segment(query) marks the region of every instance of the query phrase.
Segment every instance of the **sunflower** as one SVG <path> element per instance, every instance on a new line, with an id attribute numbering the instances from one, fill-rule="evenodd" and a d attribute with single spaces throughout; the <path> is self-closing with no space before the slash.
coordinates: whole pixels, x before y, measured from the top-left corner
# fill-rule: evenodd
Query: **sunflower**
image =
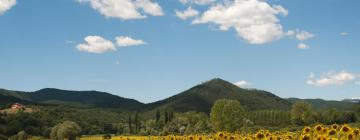
<path id="1" fill-rule="evenodd" d="M 331 128 L 335 130 L 336 130 L 340 127 L 338 126 L 340 125 L 335 124 L 331 125 Z"/>
<path id="2" fill-rule="evenodd" d="M 356 136 L 360 136 L 360 130 L 358 129 L 354 129 L 352 133 Z"/>
<path id="3" fill-rule="evenodd" d="M 303 135 L 304 134 L 306 134 L 310 133 L 311 129 L 310 127 L 304 127 L 302 130 Z"/>
<path id="4" fill-rule="evenodd" d="M 308 135 L 302 135 L 300 138 L 300 140 L 310 140 L 310 136 Z"/>
<path id="5" fill-rule="evenodd" d="M 315 130 L 317 133 L 321 133 L 321 132 L 323 129 L 322 125 L 317 125 L 315 126 Z"/>
<path id="6" fill-rule="evenodd" d="M 354 140 L 355 138 L 354 134 L 351 134 L 351 133 L 347 135 L 347 140 Z"/>
<path id="7" fill-rule="evenodd" d="M 293 139 L 293 136 L 292 135 L 288 135 L 287 134 L 286 139 L 291 140 Z"/>
<path id="8" fill-rule="evenodd" d="M 261 139 L 265 138 L 265 135 L 260 131 L 256 133 L 255 136 L 257 139 Z"/>
<path id="9" fill-rule="evenodd" d="M 327 140 L 327 137 L 323 135 L 318 135 L 316 138 L 316 140 Z"/>
<path id="10" fill-rule="evenodd" d="M 329 135 L 327 136 L 332 136 L 336 135 L 336 129 L 330 129 L 327 134 Z"/>
<path id="11" fill-rule="evenodd" d="M 222 138 L 226 135 L 222 132 L 219 132 L 217 135 L 218 138 Z"/>
<path id="12" fill-rule="evenodd" d="M 351 128 L 347 125 L 343 125 L 340 130 L 342 133 L 347 133 L 351 132 Z"/>

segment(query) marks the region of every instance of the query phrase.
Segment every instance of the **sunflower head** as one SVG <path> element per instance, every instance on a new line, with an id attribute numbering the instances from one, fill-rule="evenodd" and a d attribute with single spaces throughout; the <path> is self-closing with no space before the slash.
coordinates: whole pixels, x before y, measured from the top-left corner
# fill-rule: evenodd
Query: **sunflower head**
<path id="1" fill-rule="evenodd" d="M 323 135 L 318 135 L 316 138 L 316 140 L 327 140 L 327 137 Z"/>
<path id="2" fill-rule="evenodd" d="M 354 129 L 353 132 L 354 135 L 356 136 L 360 136 L 360 130 L 358 129 Z"/>
<path id="3" fill-rule="evenodd" d="M 354 135 L 350 133 L 350 134 L 347 135 L 347 139 L 350 140 L 354 140 L 355 138 L 355 136 Z"/>
<path id="4" fill-rule="evenodd" d="M 258 131 L 260 132 L 257 132 L 255 136 L 257 139 L 261 139 L 265 137 L 265 136 L 262 132 Z"/>
<path id="5" fill-rule="evenodd" d="M 224 133 L 223 132 L 219 132 L 217 135 L 218 138 L 223 138 L 224 137 Z"/>
<path id="6" fill-rule="evenodd" d="M 323 129 L 322 125 L 316 125 L 315 128 L 316 133 L 317 132 L 321 132 Z"/>
<path id="7" fill-rule="evenodd" d="M 343 125 L 340 130 L 340 131 L 344 133 L 348 133 L 352 130 L 351 129 L 348 125 Z"/>
<path id="8" fill-rule="evenodd" d="M 310 140 L 310 136 L 308 135 L 302 135 L 300 139 L 301 140 Z"/>
<path id="9" fill-rule="evenodd" d="M 331 125 L 331 128 L 335 130 L 336 130 L 340 127 L 336 124 L 332 124 L 334 125 Z"/>
<path id="10" fill-rule="evenodd" d="M 310 127 L 304 127 L 302 131 L 305 135 L 306 134 L 310 133 L 311 129 Z"/>
<path id="11" fill-rule="evenodd" d="M 336 129 L 332 129 L 328 131 L 328 136 L 332 136 L 336 134 Z"/>

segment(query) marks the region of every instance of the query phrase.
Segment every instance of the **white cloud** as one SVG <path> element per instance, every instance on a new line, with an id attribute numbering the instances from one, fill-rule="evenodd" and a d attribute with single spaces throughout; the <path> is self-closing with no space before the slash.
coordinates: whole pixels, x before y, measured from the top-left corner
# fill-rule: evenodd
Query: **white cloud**
<path id="1" fill-rule="evenodd" d="M 145 11 L 144 12 L 154 16 L 161 16 L 165 14 L 163 12 L 162 9 L 158 3 L 155 3 L 149 0 L 137 0 L 135 4 L 137 6 L 135 7 L 141 8 Z"/>
<path id="2" fill-rule="evenodd" d="M 340 35 L 345 36 L 349 35 L 348 34 L 347 32 L 343 32 L 341 33 L 340 34 Z"/>
<path id="3" fill-rule="evenodd" d="M 299 43 L 301 44 L 298 44 L 297 48 L 300 49 L 304 49 L 302 50 L 309 49 L 309 46 L 303 43 Z"/>
<path id="4" fill-rule="evenodd" d="M 143 40 L 139 40 L 131 38 L 132 37 L 122 36 L 118 36 L 120 37 L 116 37 L 116 43 L 117 45 L 122 47 L 133 46 L 142 45 L 146 44 Z"/>
<path id="5" fill-rule="evenodd" d="M 238 86 L 239 87 L 245 87 L 250 85 L 250 83 L 248 83 L 248 82 L 244 80 L 240 80 L 240 81 L 234 83 L 234 85 Z"/>
<path id="6" fill-rule="evenodd" d="M 191 7 L 187 7 L 189 8 L 183 11 L 181 11 L 175 10 L 176 16 L 183 20 L 185 20 L 189 18 L 194 17 L 200 14 L 199 13 L 197 10 L 191 8 Z"/>
<path id="7" fill-rule="evenodd" d="M 281 14 L 286 16 L 288 13 L 286 9 L 279 5 L 271 6 L 265 1 L 261 0 L 236 0 L 229 2 L 225 3 L 219 3 L 210 7 L 210 8 L 203 13 L 200 17 L 195 19 L 192 23 L 195 24 L 206 24 L 208 23 L 218 25 L 220 30 L 225 31 L 229 30 L 229 28 L 234 28 L 240 37 L 252 44 L 262 44 L 274 41 L 279 39 L 286 35 L 283 30 L 278 18 L 277 19 L 277 15 Z"/>
<path id="8" fill-rule="evenodd" d="M 82 3 L 90 3 L 91 7 L 96 10 L 100 12 L 103 15 L 107 17 L 125 19 L 123 20 L 134 19 L 141 19 L 146 18 L 146 14 L 148 14 L 154 16 L 159 16 L 164 15 L 162 9 L 159 5 L 159 4 L 150 0 L 76 0 Z"/>
<path id="9" fill-rule="evenodd" d="M 315 35 L 311 33 L 310 32 L 297 30 L 296 33 L 295 37 L 299 40 L 302 41 L 304 41 L 312 38 L 316 36 Z"/>
<path id="10" fill-rule="evenodd" d="M 0 15 L 4 14 L 5 12 L 9 10 L 14 6 L 16 5 L 16 0 L 0 0 Z"/>
<path id="11" fill-rule="evenodd" d="M 103 38 L 99 36 L 88 36 L 84 38 L 85 42 L 86 43 L 79 44 L 75 47 L 80 51 L 92 53 L 103 53 L 112 51 L 116 51 L 116 48 L 114 44 L 110 41 Z"/>
<path id="12" fill-rule="evenodd" d="M 192 4 L 205 5 L 213 3 L 217 1 L 218 0 L 181 0 L 179 1 L 183 4 Z"/>
<path id="13" fill-rule="evenodd" d="M 319 87 L 335 85 L 338 86 L 340 86 L 346 83 L 354 80 L 357 78 L 356 74 L 347 72 L 346 71 L 342 71 L 337 73 L 335 72 L 331 72 L 323 73 L 321 77 L 317 78 L 315 76 L 313 73 L 311 73 L 306 83 L 309 85 L 319 86 Z"/>

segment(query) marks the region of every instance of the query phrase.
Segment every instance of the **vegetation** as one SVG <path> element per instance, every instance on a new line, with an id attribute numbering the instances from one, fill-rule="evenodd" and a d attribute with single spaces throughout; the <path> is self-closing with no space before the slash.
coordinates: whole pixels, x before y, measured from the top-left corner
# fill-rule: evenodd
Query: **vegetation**
<path id="1" fill-rule="evenodd" d="M 113 139 L 122 140 L 130 140 L 128 139 L 135 140 L 153 139 L 157 140 L 159 139 L 166 140 L 208 140 L 206 139 L 212 140 L 216 139 L 217 140 L 356 140 L 360 139 L 359 131 L 360 131 L 359 127 L 352 127 L 345 125 L 340 126 L 336 124 L 329 126 L 317 125 L 313 127 L 303 127 L 302 129 L 295 131 L 284 130 L 278 131 L 260 130 L 256 132 L 248 133 L 241 132 L 233 133 L 223 132 L 219 132 L 209 135 L 204 135 L 198 134 L 194 135 L 180 136 L 171 135 L 165 136 L 119 136 L 113 137 Z M 93 137 L 84 137 L 79 140 L 101 140 L 101 137 L 91 136 Z"/>
<path id="2" fill-rule="evenodd" d="M 227 100 L 223 99 L 215 102 L 215 103 L 211 110 L 210 117 L 211 122 L 213 126 L 216 131 L 222 131 L 233 132 L 238 129 L 244 126 L 245 121 L 245 112 L 243 108 L 238 101 L 234 100 Z"/>
<path id="3" fill-rule="evenodd" d="M 96 92 L 92 91 L 84 92 L 67 91 L 52 89 L 48 89 L 29 93 L 14 91 L 0 90 L 0 95 L 11 98 L 0 98 L 9 102 L 1 102 L 1 109 L 9 109 L 13 100 L 6 99 L 15 99 L 35 111 L 29 112 L 22 110 L 13 111 L 16 113 L 9 113 L 0 110 L 0 140 L 5 139 L 21 139 L 34 136 L 40 136 L 44 138 L 61 139 L 65 138 L 70 139 L 75 139 L 89 135 L 98 135 L 99 139 L 106 138 L 126 139 L 130 137 L 116 137 L 116 135 L 155 135 L 168 136 L 158 138 L 170 138 L 171 135 L 186 135 L 196 137 L 221 132 L 225 135 L 237 137 L 249 137 L 256 136 L 256 132 L 261 129 L 266 129 L 273 132 L 268 134 L 276 135 L 275 131 L 282 131 L 280 136 L 291 135 L 294 137 L 301 137 L 296 130 L 300 129 L 305 125 L 309 125 L 322 124 L 326 125 L 335 124 L 350 124 L 354 125 L 359 124 L 360 119 L 360 103 L 344 103 L 347 109 L 331 108 L 323 108 L 319 111 L 316 103 L 305 100 L 288 101 L 265 91 L 242 89 L 220 79 L 215 79 L 208 82 L 201 84 L 179 94 L 161 101 L 148 104 L 143 104 L 136 101 L 101 92 Z M 332 104 L 336 106 L 339 102 L 330 102 L 327 104 Z M 84 100 L 79 99 L 81 94 L 84 94 Z M 268 131 L 262 130 L 261 133 L 266 134 Z M 290 133 L 290 130 L 297 133 L 296 134 Z M 39 95 L 35 100 L 35 94 Z M 308 136 L 317 137 L 314 134 Z M 84 106 L 79 106 L 79 104 L 84 104 Z M 282 130 L 287 129 L 286 133 Z"/>

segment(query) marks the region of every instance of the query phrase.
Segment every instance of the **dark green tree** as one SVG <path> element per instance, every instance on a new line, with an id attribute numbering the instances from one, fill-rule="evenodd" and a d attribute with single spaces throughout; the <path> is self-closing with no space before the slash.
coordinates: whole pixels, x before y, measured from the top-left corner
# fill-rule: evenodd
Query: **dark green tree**
<path id="1" fill-rule="evenodd" d="M 76 140 L 77 137 L 80 136 L 81 132 L 81 128 L 80 127 L 77 123 L 70 121 L 66 121 L 64 122 L 59 124 L 53 127 L 51 132 L 50 135 L 51 139 L 56 140 L 61 140 L 65 139 L 72 140 Z"/>
<path id="2" fill-rule="evenodd" d="M 293 104 L 291 110 L 291 121 L 293 124 L 302 125 L 307 125 L 315 122 L 315 114 L 313 110 L 312 109 L 311 105 L 305 102 L 300 101 Z"/>
<path id="3" fill-rule="evenodd" d="M 161 115 L 159 110 L 156 110 L 156 112 L 155 119 L 157 123 L 160 119 Z"/>
<path id="4" fill-rule="evenodd" d="M 210 120 L 215 130 L 220 131 L 224 131 L 233 132 L 236 130 L 240 129 L 243 125 L 244 124 L 245 112 L 239 101 L 235 100 L 230 100 L 222 99 L 216 101 L 211 110 L 210 116 Z"/>

